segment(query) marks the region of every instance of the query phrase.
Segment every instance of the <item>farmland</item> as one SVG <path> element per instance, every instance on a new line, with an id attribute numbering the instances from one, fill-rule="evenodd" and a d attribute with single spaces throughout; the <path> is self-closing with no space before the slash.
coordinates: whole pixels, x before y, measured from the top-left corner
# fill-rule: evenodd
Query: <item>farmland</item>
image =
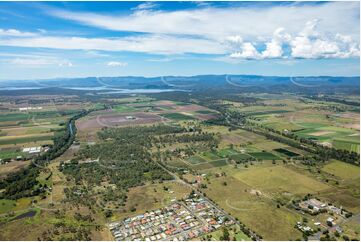
<path id="1" fill-rule="evenodd" d="M 359 152 L 359 131 L 353 126 L 355 114 L 348 110 L 342 115 L 338 115 L 328 108 L 327 104 L 314 101 L 306 103 L 288 96 L 284 100 L 274 99 L 272 95 L 255 95 L 261 99 L 252 105 L 234 101 L 230 102 L 216 100 L 177 101 L 154 96 L 137 95 L 122 97 L 103 97 L 91 102 L 73 96 L 70 102 L 42 96 L 41 109 L 19 111 L 19 107 L 28 107 L 28 104 L 3 103 L 7 108 L 1 121 L 0 146 L 0 159 L 11 159 L 5 164 L 0 165 L 0 177 L 5 178 L 12 172 L 19 172 L 23 169 L 33 169 L 33 161 L 23 149 L 29 147 L 50 147 L 54 144 L 54 137 L 61 135 L 69 128 L 65 122 L 83 109 L 97 109 L 75 119 L 76 137 L 67 150 L 35 172 L 28 174 L 35 186 L 26 189 L 38 191 L 24 197 L 0 198 L 0 213 L 7 216 L 0 228 L 4 239 L 18 238 L 9 232 L 22 225 L 29 232 L 30 225 L 40 229 L 23 237 L 31 239 L 87 239 L 114 240 L 108 229 L 108 224 L 166 207 L 187 197 L 194 189 L 241 223 L 228 228 L 231 238 L 249 240 L 254 234 L 266 240 L 297 240 L 305 237 L 295 226 L 297 222 L 307 220 L 308 225 L 317 230 L 311 221 L 318 220 L 323 222 L 327 219 L 326 214 L 311 216 L 295 209 L 294 204 L 308 196 L 315 197 L 325 202 L 341 206 L 358 217 L 359 211 L 359 167 L 356 160 L 348 163 L 332 157 L 323 158 L 310 143 L 301 143 L 300 139 L 311 140 L 322 146 L 328 144 L 336 149 Z M 345 220 L 342 226 L 350 238 L 359 238 L 359 228 L 351 221 Z M 223 235 L 222 228 L 200 238 L 219 238 Z M 33 217 L 11 220 L 34 209 L 38 212 Z M 59 235 L 56 228 L 59 222 L 64 235 Z M 236 125 L 231 126 L 234 115 L 238 115 Z M 225 110 L 216 107 L 225 103 L 229 104 Z M 18 155 L 26 158 L 22 160 L 15 160 Z M 228 122 L 220 122 L 226 116 Z"/>

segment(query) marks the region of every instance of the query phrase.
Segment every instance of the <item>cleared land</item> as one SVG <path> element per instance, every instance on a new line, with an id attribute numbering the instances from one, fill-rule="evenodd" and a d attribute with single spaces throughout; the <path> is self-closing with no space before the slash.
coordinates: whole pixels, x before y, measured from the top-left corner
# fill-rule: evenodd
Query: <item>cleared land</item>
<path id="1" fill-rule="evenodd" d="M 329 188 L 329 186 L 307 176 L 298 173 L 284 166 L 270 166 L 272 167 L 252 168 L 244 172 L 239 172 L 233 175 L 235 178 L 251 186 L 264 192 L 271 193 L 283 193 L 285 192 L 299 195 L 311 193 L 316 193 L 320 191 L 325 190 Z"/>
<path id="2" fill-rule="evenodd" d="M 147 124 L 151 124 L 159 122 L 162 120 L 159 116 L 154 114 L 146 113 L 139 112 L 139 113 L 116 114 L 99 115 L 94 117 L 89 117 L 82 119 L 77 122 L 77 128 L 81 130 L 98 129 L 104 127 L 116 127 L 136 125 Z"/>

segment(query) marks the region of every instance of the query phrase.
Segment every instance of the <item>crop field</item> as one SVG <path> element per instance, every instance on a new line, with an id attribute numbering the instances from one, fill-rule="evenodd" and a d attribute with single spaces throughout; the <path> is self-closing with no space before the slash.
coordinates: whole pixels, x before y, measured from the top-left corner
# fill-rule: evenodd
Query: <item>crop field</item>
<path id="1" fill-rule="evenodd" d="M 256 93 L 249 96 L 262 99 L 241 101 L 215 100 L 208 106 L 204 100 L 190 99 L 189 103 L 146 97 L 142 95 L 109 98 L 105 96 L 91 103 L 83 102 L 52 102 L 44 105 L 42 110 L 20 112 L 16 103 L 7 104 L 6 111 L 0 110 L 0 132 L 0 159 L 24 155 L 21 148 L 53 143 L 52 137 L 63 128 L 66 120 L 82 109 L 82 103 L 86 107 L 110 107 L 89 114 L 76 121 L 77 133 L 75 142 L 60 156 L 51 161 L 34 179 L 42 185 L 46 185 L 45 192 L 40 195 L 11 200 L 0 199 L 0 214 L 16 212 L 11 218 L 23 214 L 35 204 L 40 207 L 34 217 L 18 219 L 0 226 L 0 239 L 12 239 L 19 226 L 23 229 L 18 235 L 23 239 L 48 239 L 41 236 L 62 226 L 68 226 L 65 230 L 84 231 L 94 239 L 115 239 L 107 234 L 107 223 L 138 215 L 150 210 L 161 208 L 188 195 L 193 190 L 197 190 L 215 202 L 218 207 L 224 210 L 267 240 L 302 240 L 302 233 L 295 227 L 296 223 L 308 217 L 308 226 L 320 218 L 324 221 L 328 215 L 324 214 L 320 217 L 313 217 L 295 209 L 291 204 L 309 194 L 327 203 L 332 203 L 354 213 L 355 217 L 359 216 L 360 178 L 359 167 L 333 159 L 322 162 L 317 151 L 306 151 L 288 140 L 274 141 L 270 127 L 285 133 L 291 132 L 300 137 L 314 139 L 320 143 L 328 142 L 335 148 L 359 152 L 359 131 L 353 126 L 358 114 L 347 112 L 336 115 L 333 107 L 338 108 L 342 106 L 327 106 L 326 102 L 309 101 L 301 96 L 265 94 Z M 14 161 L 0 165 L 0 177 L 4 177 L 10 173 L 32 165 L 30 160 Z M 228 104 L 230 110 L 242 112 L 239 120 L 226 119 L 222 110 L 212 104 Z M 350 237 L 358 238 L 359 229 L 351 220 L 340 225 Z M 101 163 L 109 157 L 115 161 L 122 160 L 125 156 L 134 157 L 140 161 L 129 164 Z M 247 240 L 248 236 L 230 227 L 230 236 L 239 240 Z M 78 221 L 74 216 L 78 213 L 89 214 L 95 219 L 91 222 Z M 212 239 L 221 239 L 221 229 L 212 233 Z M 159 157 L 164 158 L 161 164 L 168 173 L 154 163 Z M 63 230 L 59 229 L 60 233 L 50 238 L 63 240 Z M 215 122 L 202 122 L 217 116 L 221 118 Z M 122 142 L 132 136 L 132 144 Z M 45 209 L 55 209 L 60 211 L 52 212 Z M 68 233 L 64 238 L 74 238 Z M 106 128 L 118 128 L 114 132 Z M 217 125 L 218 121 L 226 126 Z M 21 107 L 28 106 L 22 102 Z M 0 223 L 6 220 L 0 218 Z M 199 103 L 205 106 L 190 103 Z"/>
<path id="2" fill-rule="evenodd" d="M 213 160 L 220 159 L 220 157 L 216 154 L 213 152 L 205 152 L 201 155 L 204 159 L 205 158 L 208 160 Z"/>
<path id="3" fill-rule="evenodd" d="M 112 109 L 116 111 L 117 112 L 122 113 L 135 112 L 137 109 L 130 106 L 122 105 L 118 105 L 112 108 Z"/>
<path id="4" fill-rule="evenodd" d="M 193 120 L 195 119 L 191 116 L 180 113 L 165 113 L 160 115 L 163 117 L 165 117 L 165 118 L 174 120 L 178 121 L 185 120 Z"/>
<path id="5" fill-rule="evenodd" d="M 226 159 L 222 159 L 218 160 L 216 160 L 209 162 L 215 167 L 219 167 L 224 166 L 228 164 Z"/>
<path id="6" fill-rule="evenodd" d="M 216 112 L 211 110 L 199 110 L 197 111 L 196 112 L 196 113 L 203 114 L 216 114 Z"/>
<path id="7" fill-rule="evenodd" d="M 281 159 L 277 156 L 271 153 L 267 152 L 253 152 L 248 154 L 254 157 L 259 160 L 277 160 Z"/>
<path id="8" fill-rule="evenodd" d="M 208 161 L 199 156 L 193 156 L 189 158 L 188 161 L 192 164 L 197 164 L 206 162 Z"/>
<path id="9" fill-rule="evenodd" d="M 0 159 L 10 159 L 18 156 L 22 156 L 24 154 L 20 149 L 16 149 L 10 148 L 11 149 L 2 148 L 1 152 L 0 153 Z"/>
<path id="10" fill-rule="evenodd" d="M 360 145 L 359 141 L 354 141 L 342 139 L 334 139 L 332 143 L 335 148 L 360 153 Z"/>
<path id="11" fill-rule="evenodd" d="M 299 154 L 291 151 L 287 149 L 281 148 L 277 148 L 279 149 L 275 149 L 273 150 L 277 152 L 285 155 L 291 157 L 299 156 Z"/>
<path id="12" fill-rule="evenodd" d="M 236 161 L 244 161 L 249 159 L 252 158 L 250 155 L 246 154 L 232 154 L 234 155 L 229 155 L 229 159 L 230 158 Z"/>
<path id="13" fill-rule="evenodd" d="M 14 144 L 15 145 L 23 143 L 34 142 L 36 143 L 38 141 L 48 141 L 52 139 L 53 135 L 54 134 L 51 133 L 43 135 L 35 136 L 37 135 L 32 135 L 20 137 L 0 137 L 0 145 Z"/>
<path id="14" fill-rule="evenodd" d="M 226 149 L 223 149 L 219 151 L 218 152 L 218 156 L 223 157 L 223 158 L 228 156 L 230 155 L 234 155 L 238 154 L 238 152 L 232 149 L 228 149 L 230 148 Z"/>
<path id="15" fill-rule="evenodd" d="M 44 145 L 52 145 L 54 134 L 58 131 L 62 130 L 66 121 L 72 116 L 79 112 L 81 109 L 92 106 L 92 104 L 66 100 L 62 96 L 62 99 L 56 100 L 47 96 L 35 96 L 36 100 L 39 100 L 39 104 L 33 105 L 22 103 L 11 102 L 3 104 L 4 109 L 0 111 L 0 125 L 1 129 L 0 134 L 0 159 L 14 159 L 18 156 L 25 158 L 29 157 L 29 153 L 23 153 L 22 148 L 36 147 Z M 1 170 L 9 172 L 9 167 L 2 166 Z M 18 170 L 21 166 L 17 165 L 11 166 L 14 170 Z"/>

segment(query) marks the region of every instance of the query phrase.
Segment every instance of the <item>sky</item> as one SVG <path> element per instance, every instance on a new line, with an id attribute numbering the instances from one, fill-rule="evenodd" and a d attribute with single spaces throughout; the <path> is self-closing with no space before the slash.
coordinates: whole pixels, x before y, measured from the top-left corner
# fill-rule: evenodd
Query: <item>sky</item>
<path id="1" fill-rule="evenodd" d="M 281 76 L 358 76 L 360 71 L 360 5 L 359 1 L 351 2 L 136 2 L 0 2 L 0 80 L 31 79 L 43 79 L 65 77 L 111 76 L 145 76 L 219 74 L 247 74 Z"/>

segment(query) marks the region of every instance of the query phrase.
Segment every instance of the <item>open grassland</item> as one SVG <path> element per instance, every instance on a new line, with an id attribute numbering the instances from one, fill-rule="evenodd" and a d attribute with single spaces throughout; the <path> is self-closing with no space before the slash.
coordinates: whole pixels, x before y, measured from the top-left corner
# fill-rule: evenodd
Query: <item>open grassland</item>
<path id="1" fill-rule="evenodd" d="M 350 220 L 343 224 L 344 233 L 350 238 L 356 240 L 360 240 L 360 217 L 359 215 L 351 218 Z"/>
<path id="2" fill-rule="evenodd" d="M 237 179 L 249 185 L 262 192 L 270 193 L 272 194 L 289 193 L 297 195 L 304 195 L 310 193 L 316 193 L 329 188 L 329 186 L 318 181 L 312 178 L 289 169 L 285 166 L 277 165 L 278 166 L 261 167 L 251 168 L 245 171 L 239 172 L 233 175 Z"/>
<path id="3" fill-rule="evenodd" d="M 35 214 L 31 214 L 32 216 L 12 220 L 0 226 L 0 240 L 11 240 L 15 241 L 20 240 L 45 240 L 51 238 L 55 240 L 75 240 L 78 238 L 85 238 L 79 236 L 79 231 L 85 229 L 85 233 L 91 238 L 95 240 L 110 240 L 111 237 L 101 236 L 104 231 L 105 227 L 98 224 L 104 224 L 104 221 L 100 221 L 96 218 L 94 222 L 79 220 L 74 217 L 74 213 L 91 214 L 86 208 L 74 208 L 68 207 L 67 210 L 60 210 L 59 212 L 34 209 Z M 95 228 L 99 225 L 98 229 Z"/>
<path id="4" fill-rule="evenodd" d="M 22 199 L 14 200 L 0 199 L 0 215 L 3 215 L 8 213 L 13 212 L 16 214 L 26 210 L 30 208 L 31 206 L 31 198 L 20 198 Z"/>
<path id="5" fill-rule="evenodd" d="M 359 203 L 360 205 L 359 184 L 358 187 L 355 185 L 352 187 L 356 189 L 358 194 L 353 193 L 351 188 L 337 189 L 330 189 L 326 191 L 320 192 L 321 193 L 316 196 L 319 198 L 326 201 L 330 201 L 337 206 L 341 206 L 349 211 L 354 212 L 352 213 L 357 214 L 360 212 Z"/>
<path id="6" fill-rule="evenodd" d="M 256 194 L 252 187 L 232 176 L 227 176 L 212 179 L 205 190 L 206 194 L 225 210 L 229 213 L 237 218 L 248 227 L 260 234 L 266 240 L 285 240 L 301 238 L 301 233 L 293 227 L 301 218 L 300 215 L 284 208 L 277 208 L 275 203 L 270 199 L 265 196 Z"/>
<path id="7" fill-rule="evenodd" d="M 342 179 L 359 179 L 360 177 L 360 167 L 354 165 L 339 161 L 334 160 L 324 166 L 323 166 L 322 170 L 336 176 L 341 178 Z"/>

